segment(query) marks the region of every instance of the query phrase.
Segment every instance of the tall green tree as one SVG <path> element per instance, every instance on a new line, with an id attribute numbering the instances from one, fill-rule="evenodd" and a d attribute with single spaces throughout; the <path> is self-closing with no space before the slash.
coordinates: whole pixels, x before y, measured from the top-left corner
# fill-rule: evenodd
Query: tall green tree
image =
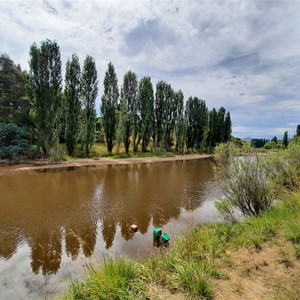
<path id="1" fill-rule="evenodd" d="M 147 151 L 147 148 L 150 142 L 151 136 L 153 132 L 154 114 L 154 93 L 153 88 L 150 77 L 145 77 L 140 80 L 138 90 L 138 95 L 139 109 L 141 116 L 140 134 L 142 142 L 142 151 L 145 152 Z"/>
<path id="2" fill-rule="evenodd" d="M 230 112 L 227 112 L 225 116 L 224 125 L 224 135 L 223 142 L 226 142 L 230 140 L 232 131 L 232 124 L 231 119 Z"/>
<path id="3" fill-rule="evenodd" d="M 224 141 L 224 136 L 225 132 L 224 123 L 225 115 L 226 111 L 224 107 L 220 107 L 220 109 L 218 111 L 218 133 L 217 142 L 219 143 L 223 143 Z"/>
<path id="4" fill-rule="evenodd" d="M 28 74 L 21 70 L 20 66 L 15 64 L 14 63 L 7 54 L 2 54 L 0 57 L 0 122 L 9 123 L 15 123 L 20 126 L 31 127 L 33 125 L 31 121 L 29 113 L 31 108 L 32 108 L 32 104 L 29 99 L 26 95 L 26 84 L 28 80 Z"/>
<path id="5" fill-rule="evenodd" d="M 125 126 L 130 122 L 128 122 L 127 107 L 126 103 L 124 99 L 121 99 L 119 106 L 119 108 L 117 111 L 117 116 L 116 135 L 117 148 L 117 152 L 118 154 L 120 150 L 120 146 L 123 141 L 125 145 L 124 138 L 127 132 L 125 130 L 129 128 Z M 127 149 L 126 153 L 128 153 L 128 151 L 129 149 Z M 128 145 L 127 143 L 128 147 L 129 148 L 129 144 Z M 129 135 L 128 140 L 130 137 Z M 127 142 L 129 141 L 127 140 L 126 140 Z"/>
<path id="6" fill-rule="evenodd" d="M 296 137 L 299 137 L 300 135 L 300 124 L 298 124 L 296 130 Z"/>
<path id="7" fill-rule="evenodd" d="M 180 90 L 176 92 L 175 91 L 174 96 L 176 104 L 176 109 L 175 130 L 175 137 L 176 143 L 175 148 L 176 152 L 178 152 L 183 153 L 185 142 L 186 130 L 184 112 L 184 96 L 183 92 Z"/>
<path id="8" fill-rule="evenodd" d="M 187 122 L 187 148 L 189 149 L 194 148 L 200 150 L 204 143 L 204 139 L 208 121 L 208 110 L 205 101 L 200 99 L 196 97 L 190 97 L 186 103 L 186 110 L 185 110 Z"/>
<path id="9" fill-rule="evenodd" d="M 117 109 L 119 96 L 118 83 L 117 76 L 115 72 L 115 69 L 111 61 L 108 65 L 108 69 L 105 74 L 104 81 L 104 93 L 102 97 L 101 111 L 103 118 L 103 124 L 106 138 L 107 146 L 108 151 L 111 153 L 113 148 L 116 133 L 117 115 Z"/>
<path id="10" fill-rule="evenodd" d="M 209 150 L 213 149 L 216 145 L 218 141 L 218 134 L 219 136 L 218 129 L 219 131 L 218 124 L 219 126 L 218 119 L 218 114 L 215 108 L 213 108 L 209 113 L 208 124 L 207 143 Z"/>
<path id="11" fill-rule="evenodd" d="M 283 141 L 282 142 L 284 147 L 287 148 L 288 146 L 288 142 L 289 144 L 288 139 L 288 133 L 289 132 L 285 131 L 283 137 Z"/>
<path id="12" fill-rule="evenodd" d="M 123 138 L 125 150 L 126 154 L 129 152 L 130 140 L 131 135 L 135 146 L 136 137 L 136 133 L 138 133 L 138 128 L 139 122 L 137 112 L 137 89 L 138 85 L 137 76 L 134 72 L 128 71 L 124 76 L 123 81 L 123 85 L 121 91 L 121 98 L 124 104 L 125 108 L 125 112 L 126 118 L 124 126 L 124 134 Z"/>
<path id="13" fill-rule="evenodd" d="M 54 41 L 47 40 L 42 42 L 40 48 L 35 44 L 32 45 L 30 49 L 30 59 L 29 63 L 30 69 L 30 75 L 31 89 L 33 96 L 34 113 L 33 114 L 37 129 L 38 135 L 38 144 L 42 149 L 45 156 L 48 156 L 49 148 L 57 142 L 59 130 L 59 122 L 62 90 L 61 85 L 62 81 L 61 68 L 61 63 L 60 50 L 58 44 Z"/>
<path id="14" fill-rule="evenodd" d="M 178 95 L 176 95 L 171 85 L 164 81 L 159 81 L 156 86 L 155 101 L 154 106 L 155 120 L 154 133 L 155 147 L 162 147 L 166 149 L 170 148 L 173 142 L 175 127 L 177 116 L 177 105 Z"/>
<path id="15" fill-rule="evenodd" d="M 82 119 L 81 138 L 81 142 L 83 147 L 85 151 L 85 155 L 89 156 L 91 148 L 95 140 L 96 128 L 96 116 L 95 103 L 98 92 L 98 86 L 97 71 L 95 61 L 90 55 L 85 57 L 81 78 L 81 88 L 82 110 Z"/>
<path id="16" fill-rule="evenodd" d="M 163 130 L 163 147 L 167 150 L 172 146 L 174 135 L 175 123 L 177 116 L 177 105 L 176 100 L 177 100 L 174 95 L 174 91 L 170 84 L 166 84 L 165 87 L 165 116 Z"/>
<path id="17" fill-rule="evenodd" d="M 278 140 L 276 136 L 274 136 L 271 140 L 271 142 L 273 142 L 277 144 Z"/>
<path id="18" fill-rule="evenodd" d="M 65 134 L 67 150 L 70 155 L 73 155 L 75 147 L 78 141 L 80 130 L 80 122 L 81 104 L 80 99 L 81 77 L 81 73 L 79 60 L 77 55 L 73 54 L 71 59 L 68 59 L 66 66 L 65 81 L 65 90 L 66 112 L 66 123 Z"/>
<path id="19" fill-rule="evenodd" d="M 154 133 L 153 138 L 155 143 L 155 147 L 160 147 L 161 145 L 161 141 L 163 137 L 163 131 L 165 122 L 166 108 L 166 99 L 165 91 L 167 83 L 161 80 L 157 82 L 156 87 L 154 106 L 155 123 L 154 128 Z"/>

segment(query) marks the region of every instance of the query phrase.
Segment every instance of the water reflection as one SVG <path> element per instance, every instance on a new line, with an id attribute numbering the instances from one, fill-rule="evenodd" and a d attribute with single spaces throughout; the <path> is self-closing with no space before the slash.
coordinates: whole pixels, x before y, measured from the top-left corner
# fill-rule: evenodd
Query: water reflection
<path id="1" fill-rule="evenodd" d="M 74 261 L 82 254 L 87 258 L 94 253 L 99 234 L 104 241 L 106 249 L 112 248 L 118 227 L 122 237 L 125 241 L 132 239 L 133 235 L 130 229 L 131 224 L 138 224 L 140 233 L 145 235 L 151 226 L 163 226 L 171 220 L 179 217 L 182 210 L 193 210 L 201 205 L 202 201 L 203 185 L 208 179 L 210 175 L 210 160 L 198 160 L 194 161 L 180 161 L 171 163 L 141 164 L 122 166 L 109 166 L 98 168 L 84 168 L 37 172 L 16 172 L 0 176 L 0 189 L 1 193 L 0 204 L 0 256 L 8 261 L 22 244 L 27 244 L 31 250 L 30 256 L 32 272 L 36 274 L 40 272 L 44 275 L 56 274 L 62 263 L 64 253 Z"/>

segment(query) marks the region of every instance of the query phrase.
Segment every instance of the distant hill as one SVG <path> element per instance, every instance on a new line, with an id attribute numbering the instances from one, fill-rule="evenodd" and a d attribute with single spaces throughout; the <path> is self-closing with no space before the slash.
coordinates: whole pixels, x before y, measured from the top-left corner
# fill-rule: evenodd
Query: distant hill
<path id="1" fill-rule="evenodd" d="M 250 137 L 245 137 L 247 138 L 241 138 L 246 141 L 250 141 L 254 138 Z"/>

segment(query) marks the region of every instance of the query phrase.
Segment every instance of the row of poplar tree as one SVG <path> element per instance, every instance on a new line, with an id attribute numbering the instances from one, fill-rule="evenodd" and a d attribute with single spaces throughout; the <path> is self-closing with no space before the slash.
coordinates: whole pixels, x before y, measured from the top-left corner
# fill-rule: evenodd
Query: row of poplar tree
<path id="1" fill-rule="evenodd" d="M 184 96 L 181 90 L 175 92 L 170 84 L 164 81 L 157 81 L 155 93 L 150 77 L 144 77 L 138 81 L 137 75 L 129 70 L 124 76 L 122 85 L 119 91 L 117 77 L 113 64 L 109 63 L 104 78 L 104 91 L 101 98 L 100 117 L 102 127 L 104 131 L 108 151 L 112 152 L 114 145 L 123 143 L 127 154 L 131 144 L 135 153 L 140 146 L 142 151 L 147 151 L 151 142 L 152 147 L 168 150 L 174 145 L 177 152 L 183 153 L 184 149 L 209 150 L 213 149 L 216 144 L 228 141 L 231 135 L 231 121 L 230 114 L 222 106 L 218 111 L 214 108 L 209 111 L 204 100 L 191 96 L 184 105 Z M 98 79 L 95 61 L 91 56 L 86 56 L 82 69 L 77 55 L 73 54 L 66 64 L 64 83 L 63 88 L 62 66 L 59 45 L 54 41 L 47 40 L 42 42 L 40 46 L 33 44 L 30 49 L 29 72 L 26 78 L 27 96 L 31 101 L 30 117 L 35 125 L 37 136 L 37 142 L 46 157 L 51 147 L 58 142 L 58 137 L 63 133 L 69 155 L 73 155 L 77 145 L 79 142 L 85 156 L 89 156 L 91 148 L 95 141 L 96 131 L 96 114 L 95 105 L 98 92 Z"/>

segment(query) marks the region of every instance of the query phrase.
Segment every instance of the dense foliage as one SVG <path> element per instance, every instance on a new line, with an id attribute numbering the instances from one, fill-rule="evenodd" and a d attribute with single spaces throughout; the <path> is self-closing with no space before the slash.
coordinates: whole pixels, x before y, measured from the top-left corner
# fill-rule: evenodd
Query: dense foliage
<path id="1" fill-rule="evenodd" d="M 37 128 L 38 136 L 38 143 L 41 147 L 45 156 L 47 156 L 51 146 L 58 142 L 59 120 L 61 102 L 62 86 L 61 63 L 60 50 L 58 44 L 49 40 L 42 42 L 40 48 L 35 44 L 32 45 L 30 49 L 30 59 L 29 63 L 30 69 L 30 81 L 34 105 L 33 106 L 33 117 Z"/>
<path id="2" fill-rule="evenodd" d="M 106 137 L 107 149 L 111 153 L 113 148 L 116 134 L 117 118 L 117 108 L 119 96 L 118 83 L 117 76 L 114 67 L 111 62 L 108 65 L 108 69 L 105 74 L 104 81 L 104 93 L 102 97 L 101 112 L 103 116 L 103 123 Z"/>
<path id="3" fill-rule="evenodd" d="M 90 55 L 85 57 L 81 78 L 81 100 L 82 110 L 81 112 L 82 116 L 81 120 L 82 124 L 81 129 L 81 141 L 82 147 L 84 151 L 85 156 L 89 156 L 91 148 L 95 140 L 96 130 L 96 116 L 95 103 L 97 96 L 98 92 L 98 88 L 97 71 L 95 61 Z"/>
<path id="4" fill-rule="evenodd" d="M 15 65 L 8 55 L 4 54 L 0 56 L 0 122 L 7 123 L 13 122 L 20 126 L 32 127 L 32 123 L 29 114 L 32 104 L 29 99 L 26 95 L 26 84 L 28 77 L 27 73 L 21 70 L 20 65 Z"/>
<path id="5" fill-rule="evenodd" d="M 120 124 L 121 128 L 123 124 L 123 140 L 126 154 L 129 152 L 130 141 L 130 137 L 135 135 L 138 131 L 137 118 L 137 89 L 138 83 L 136 74 L 132 71 L 128 71 L 124 76 L 123 81 L 123 85 L 121 89 L 121 100 L 122 102 L 120 111 L 124 110 L 124 113 L 122 121 L 125 122 Z M 135 140 L 135 138 L 132 139 Z"/>
<path id="6" fill-rule="evenodd" d="M 71 59 L 68 60 L 66 65 L 65 84 L 65 89 L 66 123 L 65 134 L 66 144 L 69 155 L 73 155 L 74 153 L 75 147 L 78 141 L 80 129 L 80 112 L 81 108 L 80 97 L 80 83 L 81 79 L 79 59 L 74 53 Z"/>
<path id="7" fill-rule="evenodd" d="M 267 139 L 252 139 L 251 142 L 252 146 L 256 148 L 260 148 L 264 147 L 265 144 L 269 142 L 269 140 Z"/>
<path id="8" fill-rule="evenodd" d="M 184 154 L 185 151 L 212 151 L 217 144 L 230 140 L 232 124 L 230 114 L 222 106 L 218 111 L 214 108 L 209 111 L 205 101 L 197 97 L 190 97 L 185 104 L 183 92 L 174 90 L 170 83 L 162 80 L 158 81 L 154 89 L 150 76 L 146 76 L 139 80 L 134 72 L 128 71 L 123 78 L 122 86 L 118 88 L 118 81 L 114 65 L 110 62 L 104 77 L 104 90 L 101 98 L 100 117 L 96 118 L 95 102 L 98 95 L 98 78 L 95 60 L 90 56 L 86 56 L 82 68 L 76 54 L 67 60 L 63 82 L 60 48 L 56 41 L 47 40 L 38 45 L 34 43 L 30 48 L 29 59 L 29 73 L 24 72 L 5 54 L 0 56 L 0 122 L 7 123 L 15 123 L 19 126 L 25 128 L 30 135 L 30 143 L 37 145 L 37 151 L 47 157 L 57 148 L 58 143 L 65 143 L 69 155 L 90 156 L 93 145 L 97 136 L 98 141 L 104 141 L 107 146 L 108 153 L 112 153 L 113 148 L 116 143 L 118 153 L 122 143 L 128 155 L 131 144 L 133 152 L 141 151 L 146 152 L 152 149 L 155 153 L 170 151 L 173 146 L 177 153 Z"/>
<path id="9" fill-rule="evenodd" d="M 283 192 L 292 192 L 300 188 L 300 145 L 296 138 L 288 146 L 286 150 L 284 147 L 278 149 L 269 156 L 244 156 L 249 153 L 249 149 L 244 145 L 237 145 L 232 142 L 218 145 L 215 149 L 215 155 L 214 174 L 217 185 L 222 190 L 224 197 L 218 204 L 218 208 L 224 213 L 232 217 L 238 211 L 245 216 L 258 215 L 266 210 L 271 206 L 275 199 L 279 199 Z M 268 142 L 277 145 L 281 145 L 274 142 Z"/>
<path id="10" fill-rule="evenodd" d="M 18 127 L 16 124 L 12 123 L 0 123 L 0 158 L 13 158 L 26 153 L 27 150 L 29 145 L 28 136 L 28 134 L 25 129 Z"/>

